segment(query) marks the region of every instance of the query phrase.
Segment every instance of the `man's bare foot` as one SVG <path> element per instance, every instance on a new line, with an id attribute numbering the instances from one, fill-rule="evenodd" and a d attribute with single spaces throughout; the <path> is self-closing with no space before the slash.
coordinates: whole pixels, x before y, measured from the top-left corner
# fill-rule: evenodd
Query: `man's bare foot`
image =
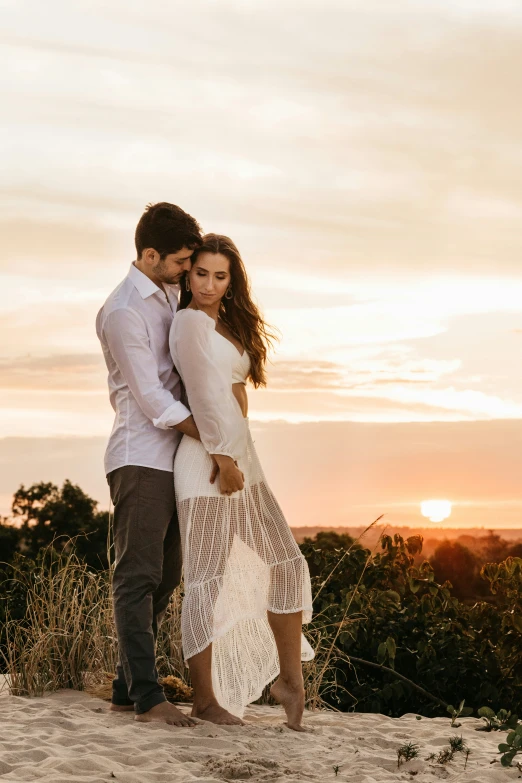
<path id="1" fill-rule="evenodd" d="M 111 703 L 110 707 L 110 711 L 117 712 L 127 712 L 134 711 L 134 706 L 132 705 L 119 705 L 113 704 Z"/>
<path id="2" fill-rule="evenodd" d="M 134 720 L 140 722 L 148 722 L 157 721 L 180 727 L 193 727 L 198 724 L 192 718 L 181 711 L 169 702 L 165 701 L 158 704 L 153 707 L 148 711 L 135 716 Z"/>
<path id="3" fill-rule="evenodd" d="M 305 694 L 302 680 L 294 683 L 284 680 L 280 677 L 269 690 L 272 696 L 285 710 L 287 717 L 287 725 L 290 729 L 303 732 L 305 729 L 301 722 L 304 710 L 304 700 Z"/>
<path id="4" fill-rule="evenodd" d="M 243 721 L 220 706 L 217 701 L 204 705 L 199 705 L 195 702 L 194 702 L 191 714 L 192 716 L 201 720 L 208 721 L 220 725 L 245 725 Z"/>

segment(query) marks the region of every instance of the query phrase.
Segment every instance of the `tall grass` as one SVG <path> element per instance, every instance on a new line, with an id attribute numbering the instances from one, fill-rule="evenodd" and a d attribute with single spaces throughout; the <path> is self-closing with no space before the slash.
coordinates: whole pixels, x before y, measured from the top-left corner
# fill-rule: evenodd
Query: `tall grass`
<path id="1" fill-rule="evenodd" d="M 10 587 L 25 596 L 26 612 L 23 620 L 13 619 L 7 610 L 6 627 L 6 650 L 2 652 L 11 694 L 37 696 L 47 691 L 63 688 L 83 689 L 89 678 L 102 671 L 115 670 L 116 643 L 112 619 L 112 608 L 110 598 L 110 576 L 108 572 L 95 573 L 73 553 L 58 555 L 52 550 L 47 550 L 35 569 L 28 572 L 15 564 Z"/>
<path id="2" fill-rule="evenodd" d="M 24 619 L 14 619 L 7 610 L 5 635 L 6 645 L 1 654 L 10 692 L 14 695 L 40 696 L 47 692 L 64 688 L 83 689 L 106 683 L 108 673 L 113 673 L 116 665 L 117 649 L 111 594 L 112 571 L 94 572 L 72 552 L 60 554 L 49 548 L 32 571 L 28 571 L 14 564 L 8 587 L 25 597 L 26 610 Z M 183 679 L 185 670 L 181 652 L 181 598 L 179 587 L 171 601 L 160 630 L 158 641 L 158 670 L 161 676 L 175 675 Z"/>

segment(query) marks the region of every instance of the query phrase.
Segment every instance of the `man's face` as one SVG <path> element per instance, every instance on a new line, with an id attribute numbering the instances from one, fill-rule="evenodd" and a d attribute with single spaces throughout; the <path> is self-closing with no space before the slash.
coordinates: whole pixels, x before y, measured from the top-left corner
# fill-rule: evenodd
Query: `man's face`
<path id="1" fill-rule="evenodd" d="M 157 258 L 152 266 L 152 271 L 154 275 L 161 283 L 171 284 L 178 284 L 184 272 L 189 271 L 191 267 L 190 259 L 194 251 L 185 247 L 178 252 L 169 254 L 165 258 L 160 259 L 159 254 L 156 254 Z"/>

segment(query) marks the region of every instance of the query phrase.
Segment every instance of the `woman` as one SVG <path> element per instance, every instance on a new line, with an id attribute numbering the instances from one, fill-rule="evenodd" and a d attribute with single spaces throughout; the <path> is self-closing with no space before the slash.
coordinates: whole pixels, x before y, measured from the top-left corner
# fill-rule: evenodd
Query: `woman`
<path id="1" fill-rule="evenodd" d="M 183 549 L 185 594 L 182 611 L 183 651 L 189 666 L 194 690 L 193 716 L 221 724 L 240 724 L 245 706 L 260 697 L 263 688 L 279 674 L 270 692 L 286 711 L 288 727 L 303 731 L 304 693 L 301 660 L 310 660 L 314 653 L 302 634 L 302 625 L 313 616 L 309 570 L 262 472 L 248 427 L 246 383 L 249 378 L 255 387 L 266 385 L 265 366 L 271 335 L 250 296 L 249 283 L 238 250 L 229 238 L 209 233 L 192 255 L 192 266 L 182 289 L 180 308 L 173 321 L 170 337 L 172 359 L 183 381 L 201 441 L 184 436 L 177 451 L 174 468 L 176 496 Z M 216 481 L 211 483 L 212 461 L 220 470 Z"/>

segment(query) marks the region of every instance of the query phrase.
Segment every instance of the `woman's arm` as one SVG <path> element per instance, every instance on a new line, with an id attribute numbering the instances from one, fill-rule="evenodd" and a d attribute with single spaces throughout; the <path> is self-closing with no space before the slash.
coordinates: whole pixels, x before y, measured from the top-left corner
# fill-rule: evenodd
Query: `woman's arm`
<path id="1" fill-rule="evenodd" d="M 216 359 L 211 342 L 216 323 L 203 312 L 189 309 L 181 311 L 175 316 L 170 335 L 170 344 L 173 360 L 185 386 L 190 407 L 202 442 L 208 453 L 214 456 L 220 467 L 220 477 L 222 492 L 224 485 L 233 492 L 243 487 L 236 486 L 241 475 L 234 464 L 246 451 L 246 423 L 232 391 L 230 367 Z"/>

